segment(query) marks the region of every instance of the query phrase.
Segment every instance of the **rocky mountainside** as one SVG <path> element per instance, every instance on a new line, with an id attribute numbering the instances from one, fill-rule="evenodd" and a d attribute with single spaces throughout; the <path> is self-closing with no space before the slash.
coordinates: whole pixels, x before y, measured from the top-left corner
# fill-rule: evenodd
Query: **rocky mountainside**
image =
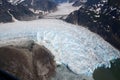
<path id="1" fill-rule="evenodd" d="M 63 3 L 69 1 L 67 0 L 53 0 L 54 2 L 59 3 Z"/>
<path id="2" fill-rule="evenodd" d="M 26 0 L 22 2 L 23 5 L 28 6 L 28 7 L 33 9 L 36 10 L 48 11 L 52 11 L 51 10 L 53 11 L 57 9 L 56 8 L 57 5 L 54 1 L 50 0 Z"/>
<path id="3" fill-rule="evenodd" d="M 42 12 L 47 11 L 49 11 L 53 10 L 53 12 L 56 8 L 56 3 L 53 2 L 48 0 L 0 0 L 0 22 L 11 22 L 17 19 L 18 20 L 31 20 L 36 19 L 40 16 L 42 16 Z M 37 14 L 36 12 L 37 9 Z"/>
<path id="4" fill-rule="evenodd" d="M 92 31 L 99 34 L 101 36 L 106 40 L 112 44 L 113 45 L 120 50 L 120 1 L 118 0 L 115 1 L 111 0 L 106 1 L 108 2 L 101 0 L 103 1 L 99 1 L 94 3 L 93 2 L 90 6 L 87 2 L 86 5 L 82 7 L 78 10 L 73 12 L 67 17 L 66 21 L 74 24 L 82 25 L 86 27 Z"/>
<path id="5" fill-rule="evenodd" d="M 33 8 L 31 9 L 37 10 L 48 11 L 56 9 L 56 5 L 58 5 L 52 0 L 6 0 L 9 2 L 14 5 L 23 4 L 21 5 L 25 6 L 29 8 Z"/>
<path id="6" fill-rule="evenodd" d="M 20 20 L 29 20 L 31 17 L 31 19 L 35 18 L 35 14 L 32 12 L 26 7 L 20 4 L 16 5 L 12 5 L 12 4 L 5 0 L 2 0 L 0 6 L 0 22 L 12 22 L 14 19 L 13 18 Z"/>
<path id="7" fill-rule="evenodd" d="M 73 6 L 76 6 L 74 7 L 83 5 L 88 1 L 86 0 L 69 0 L 70 3 L 73 3 Z"/>
<path id="8" fill-rule="evenodd" d="M 101 1 L 104 2 L 108 1 L 106 0 L 69 0 L 70 4 L 72 1 L 73 5 L 73 6 L 77 7 L 75 6 L 86 6 L 84 5 L 91 6 L 97 4 Z"/>
<path id="9" fill-rule="evenodd" d="M 81 1 L 87 1 L 85 0 L 52 0 L 58 3 L 62 3 L 66 2 L 73 3 L 77 1 L 83 2 Z"/>

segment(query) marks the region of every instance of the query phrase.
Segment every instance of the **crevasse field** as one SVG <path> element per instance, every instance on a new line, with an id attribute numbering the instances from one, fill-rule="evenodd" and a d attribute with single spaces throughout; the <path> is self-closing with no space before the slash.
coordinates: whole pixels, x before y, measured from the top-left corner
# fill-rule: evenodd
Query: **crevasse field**
<path id="1" fill-rule="evenodd" d="M 82 27 L 83 26 L 78 26 L 67 23 L 61 20 L 53 19 L 39 19 L 41 20 L 27 21 L 23 21 L 21 22 L 17 21 L 12 23 L 0 24 L 0 46 L 3 46 L 11 43 L 11 41 L 15 44 L 17 44 L 13 42 L 19 41 L 20 43 L 16 43 L 19 44 L 23 42 L 20 42 L 21 39 L 28 40 L 33 40 L 37 43 L 46 47 L 52 52 L 55 57 L 55 62 L 56 60 L 57 64 L 64 64 L 72 71 L 76 74 L 83 74 L 87 76 L 92 76 L 93 71 L 98 67 L 103 65 L 107 67 L 109 67 L 111 66 L 109 62 L 109 61 L 113 59 L 120 58 L 120 52 L 116 49 L 112 47 L 109 43 L 104 40 L 99 36 L 97 34 L 93 33 L 87 29 Z"/>

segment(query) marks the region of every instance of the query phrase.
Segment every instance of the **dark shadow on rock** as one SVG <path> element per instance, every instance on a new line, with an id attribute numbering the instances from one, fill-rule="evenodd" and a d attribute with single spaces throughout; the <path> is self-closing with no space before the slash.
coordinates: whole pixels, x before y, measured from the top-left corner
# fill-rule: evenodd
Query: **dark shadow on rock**
<path id="1" fill-rule="evenodd" d="M 4 71 L 5 70 L 0 70 L 0 80 L 19 80 L 19 79 L 12 75 Z"/>
<path id="2" fill-rule="evenodd" d="M 17 77 L 21 80 L 49 80 L 51 76 L 53 76 L 55 72 L 55 67 L 56 67 L 54 59 L 54 57 L 48 49 L 47 49 L 43 46 L 42 46 L 35 44 L 31 44 L 31 48 L 30 45 L 27 49 L 27 47 L 10 46 L 0 47 L 0 69 L 1 69 Z"/>
<path id="3" fill-rule="evenodd" d="M 103 67 L 98 68 L 94 71 L 93 76 L 95 80 L 120 80 L 120 59 L 114 59 L 116 60 L 112 60 L 111 63 L 111 68 L 107 68 Z"/>

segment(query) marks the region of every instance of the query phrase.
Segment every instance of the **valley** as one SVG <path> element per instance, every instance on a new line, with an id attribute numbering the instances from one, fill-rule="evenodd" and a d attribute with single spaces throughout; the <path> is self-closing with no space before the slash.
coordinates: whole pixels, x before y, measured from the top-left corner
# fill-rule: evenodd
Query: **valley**
<path id="1" fill-rule="evenodd" d="M 21 44 L 24 49 L 23 45 L 26 46 L 26 45 L 31 47 L 31 41 L 38 45 L 44 46 L 46 48 L 52 53 L 55 58 L 56 68 L 56 75 L 50 79 L 53 80 L 95 80 L 93 79 L 93 75 L 95 70 L 100 67 L 109 68 L 113 67 L 110 62 L 120 58 L 120 51 L 102 38 L 101 36 L 93 32 L 87 28 L 83 25 L 78 25 L 66 22 L 65 19 L 69 18 L 70 14 L 74 15 L 74 11 L 78 11 L 79 13 L 79 9 L 83 6 L 73 6 L 73 3 L 67 3 L 69 2 L 66 3 L 60 3 L 55 11 L 45 11 L 49 13 L 47 13 L 43 16 L 39 18 L 35 19 L 29 20 L 29 18 L 26 20 L 19 20 L 12 16 L 11 16 L 13 20 L 12 22 L 3 23 L 5 22 L 0 23 L 0 47 L 8 46 L 12 45 L 13 46 L 17 46 L 18 49 Z M 27 11 L 31 13 L 31 15 L 35 17 L 33 12 L 30 11 L 26 9 Z M 17 7 L 14 9 L 21 9 L 21 11 L 22 11 L 21 7 Z M 17 18 L 21 19 L 21 15 L 18 17 L 17 15 Z M 70 18 L 71 22 L 72 21 L 71 19 L 73 18 Z M 25 18 L 26 19 L 26 16 L 24 16 Z M 49 8 L 48 6 L 47 9 Z M 28 14 L 23 14 L 26 15 Z"/>

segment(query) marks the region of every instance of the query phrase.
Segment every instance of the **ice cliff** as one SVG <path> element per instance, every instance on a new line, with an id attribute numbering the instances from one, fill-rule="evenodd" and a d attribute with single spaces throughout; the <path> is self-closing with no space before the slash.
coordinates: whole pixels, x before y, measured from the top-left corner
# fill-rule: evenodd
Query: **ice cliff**
<path id="1" fill-rule="evenodd" d="M 7 43 L 9 43 L 9 41 L 21 39 L 22 38 L 27 39 L 31 39 L 35 41 L 37 43 L 43 45 L 49 49 L 53 54 L 55 57 L 56 62 L 59 64 L 65 64 L 73 73 L 78 74 L 83 74 L 87 76 L 92 76 L 92 74 L 95 69 L 100 66 L 110 67 L 111 66 L 109 62 L 109 61 L 113 59 L 120 58 L 120 52 L 99 36 L 96 34 L 81 26 L 76 26 L 65 22 L 60 20 L 50 19 L 40 19 L 42 20 L 29 21 L 17 22 L 4 24 L 0 24 L 0 46 L 4 46 Z"/>

